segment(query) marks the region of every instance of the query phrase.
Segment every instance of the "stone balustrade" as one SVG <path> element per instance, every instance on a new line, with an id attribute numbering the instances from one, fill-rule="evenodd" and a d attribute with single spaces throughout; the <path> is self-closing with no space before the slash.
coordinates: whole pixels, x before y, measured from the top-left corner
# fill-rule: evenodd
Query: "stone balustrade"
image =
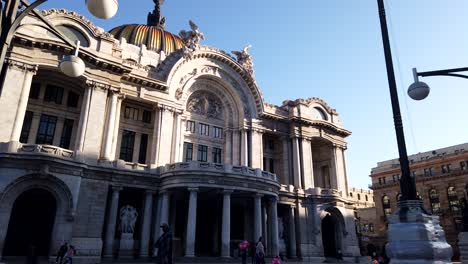
<path id="1" fill-rule="evenodd" d="M 312 188 L 305 190 L 304 194 L 314 196 L 331 197 L 340 197 L 342 196 L 342 192 L 338 190 L 334 189 L 327 189 L 319 187 L 314 187 L 316 188 Z"/>
<path id="2" fill-rule="evenodd" d="M 70 150 L 61 148 L 56 146 L 49 145 L 31 144 L 24 144 L 17 142 L 0 143 L 0 153 L 15 153 L 40 155 L 44 155 L 62 158 L 69 159 L 75 159 L 76 157 L 75 152 Z"/>

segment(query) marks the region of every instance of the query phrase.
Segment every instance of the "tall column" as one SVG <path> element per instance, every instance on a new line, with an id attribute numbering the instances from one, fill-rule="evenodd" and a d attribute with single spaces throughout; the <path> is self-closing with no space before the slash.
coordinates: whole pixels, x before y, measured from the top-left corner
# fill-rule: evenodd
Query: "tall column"
<path id="1" fill-rule="evenodd" d="M 248 166 L 248 157 L 249 159 L 248 150 L 248 130 L 244 129 L 242 130 L 241 131 L 241 166 Z"/>
<path id="2" fill-rule="evenodd" d="M 60 146 L 61 136 L 63 129 L 65 118 L 61 117 L 57 117 L 57 119 L 53 141 L 52 145 L 56 146 Z"/>
<path id="3" fill-rule="evenodd" d="M 295 218 L 295 206 L 290 206 L 289 212 L 289 238 L 290 254 L 290 258 L 295 258 L 297 257 L 296 242 L 296 237 Z"/>
<path id="4" fill-rule="evenodd" d="M 111 189 L 111 198 L 108 216 L 108 222 L 106 227 L 106 231 L 104 249 L 104 256 L 107 257 L 112 257 L 113 255 L 113 244 L 114 242 L 116 225 L 118 212 L 119 194 L 122 189 L 122 187 L 118 186 L 112 186 Z"/>
<path id="5" fill-rule="evenodd" d="M 263 243 L 266 249 L 269 249 L 270 246 L 268 236 L 269 238 L 269 224 L 268 226 L 269 217 L 267 213 L 267 203 L 264 203 L 262 209 L 263 233 L 263 239 L 264 243 Z"/>
<path id="6" fill-rule="evenodd" d="M 108 108 L 106 124 L 103 142 L 103 145 L 101 158 L 105 160 L 111 160 L 112 143 L 113 133 L 114 135 L 115 122 L 115 118 L 117 106 L 118 97 L 118 93 L 113 91 L 109 90 L 110 96 L 109 106 Z"/>
<path id="7" fill-rule="evenodd" d="M 230 257 L 230 236 L 231 224 L 230 220 L 231 206 L 231 196 L 232 190 L 224 190 L 223 195 L 223 205 L 222 226 L 222 239 L 221 256 L 224 257 Z"/>
<path id="8" fill-rule="evenodd" d="M 261 200 L 263 196 L 264 195 L 259 194 L 256 194 L 254 197 L 254 241 L 258 241 L 259 237 L 262 236 L 262 209 Z"/>
<path id="9" fill-rule="evenodd" d="M 180 149 L 181 149 L 180 145 L 181 139 L 181 114 L 177 112 L 174 112 L 174 121 L 172 145 L 172 150 L 171 163 L 179 162 L 182 160 L 178 160 L 179 154 Z"/>
<path id="10" fill-rule="evenodd" d="M 187 223 L 186 247 L 185 256 L 188 257 L 195 257 L 195 246 L 196 230 L 197 208 L 197 198 L 198 188 L 189 188 L 190 193 L 189 208 Z"/>
<path id="11" fill-rule="evenodd" d="M 224 159 L 224 163 L 229 164 L 233 164 L 232 145 L 232 132 L 228 130 L 226 130 L 224 134 L 225 144 L 225 150 Z"/>
<path id="12" fill-rule="evenodd" d="M 155 242 L 159 237 L 160 235 L 160 230 L 161 220 L 160 215 L 161 217 L 161 210 L 163 199 L 163 193 L 159 193 L 159 194 L 156 200 L 156 216 L 155 216 L 153 232 L 153 238 Z"/>
<path id="13" fill-rule="evenodd" d="M 180 137 L 179 149 L 178 154 L 179 154 L 177 162 L 182 162 L 184 161 L 184 157 L 183 155 L 184 151 L 183 150 L 185 137 L 186 125 L 186 121 L 184 118 L 181 122 Z"/>
<path id="14" fill-rule="evenodd" d="M 163 223 L 169 224 L 169 209 L 170 195 L 168 191 L 163 191 L 162 194 L 162 200 L 160 214 L 160 224 L 164 224 Z"/>
<path id="15" fill-rule="evenodd" d="M 112 143 L 111 158 L 114 159 L 119 158 L 117 157 L 116 156 L 117 146 L 120 123 L 121 111 L 122 102 L 125 97 L 126 96 L 119 96 L 118 99 L 116 110 L 115 123 L 113 132 Z"/>
<path id="16" fill-rule="evenodd" d="M 15 119 L 14 120 L 12 132 L 10 137 L 10 141 L 19 141 L 24 120 L 24 118 L 27 107 L 32 79 L 32 77 L 36 74 L 37 70 L 37 66 L 30 69 L 26 69 L 21 90 L 21 92 L 16 111 Z M 0 62 L 3 63 L 5 62 Z"/>
<path id="17" fill-rule="evenodd" d="M 81 106 L 79 123 L 77 129 L 77 133 L 75 147 L 75 151 L 82 152 L 83 152 L 85 137 L 87 129 L 87 124 L 89 113 L 91 101 L 91 97 L 93 90 L 93 86 L 88 84 L 87 83 L 85 90 Z"/>
<path id="18" fill-rule="evenodd" d="M 28 144 L 35 144 L 36 140 L 37 133 L 40 123 L 41 114 L 36 112 L 34 112 L 33 115 L 30 131 L 28 139 Z"/>
<path id="19" fill-rule="evenodd" d="M 279 244 L 278 229 L 278 225 L 277 204 L 277 197 L 273 197 L 275 198 L 271 198 L 270 202 L 271 202 L 270 206 L 271 230 L 271 252 L 273 256 L 278 256 L 279 254 Z"/>
<path id="20" fill-rule="evenodd" d="M 293 140 L 293 159 L 294 179 L 294 185 L 296 189 L 302 189 L 302 183 L 301 179 L 302 179 L 301 173 L 300 152 L 299 142 L 299 138 L 295 137 L 291 140 Z"/>
<path id="21" fill-rule="evenodd" d="M 143 216 L 143 220 L 141 232 L 140 254 L 140 257 L 144 257 L 148 256 L 149 249 L 149 245 L 151 226 L 151 218 L 152 210 L 153 196 L 154 192 L 152 191 L 145 191 L 145 198 Z"/>
<path id="22" fill-rule="evenodd" d="M 251 153 L 250 155 L 252 160 L 251 164 L 252 168 L 259 168 L 263 170 L 264 170 L 263 165 L 263 136 L 262 132 L 256 129 L 252 129 L 251 133 L 252 135 Z"/>
<path id="23" fill-rule="evenodd" d="M 159 141 L 161 137 L 161 135 L 162 123 L 161 125 L 162 119 L 163 111 L 160 107 L 155 107 L 153 108 L 154 120 L 152 136 L 152 143 L 151 151 L 150 164 L 158 165 L 157 164 L 159 152 L 159 148 L 160 144 Z"/>
<path id="24" fill-rule="evenodd" d="M 284 180 L 280 183 L 287 185 L 288 187 L 290 184 L 290 178 L 289 180 L 290 174 L 290 169 L 289 146 L 289 139 L 288 137 L 284 137 L 282 140 L 282 152 L 283 168 L 282 173 L 283 175 L 282 180 Z"/>
<path id="25" fill-rule="evenodd" d="M 232 131 L 232 146 L 233 144 L 232 153 L 233 153 L 232 162 L 234 166 L 238 166 L 241 165 L 241 155 L 242 151 L 241 142 L 241 132 L 237 130 L 233 130 L 235 131 Z"/>
<path id="26" fill-rule="evenodd" d="M 303 138 L 302 143 L 302 162 L 303 170 L 304 178 L 303 176 L 304 181 L 303 184 L 305 189 L 314 188 L 314 183 L 313 162 L 313 156 L 311 144 L 311 141 Z"/>

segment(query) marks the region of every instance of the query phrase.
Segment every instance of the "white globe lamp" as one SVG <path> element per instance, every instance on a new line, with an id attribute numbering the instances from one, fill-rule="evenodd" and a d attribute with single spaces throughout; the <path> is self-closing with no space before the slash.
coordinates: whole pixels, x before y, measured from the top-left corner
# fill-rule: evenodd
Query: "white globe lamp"
<path id="1" fill-rule="evenodd" d="M 119 5 L 117 0 L 85 0 L 87 6 L 90 13 L 99 18 L 104 19 L 108 19 L 112 17 L 117 13 Z"/>
<path id="2" fill-rule="evenodd" d="M 61 71 L 66 75 L 70 77 L 78 77 L 82 75 L 85 71 L 85 64 L 82 59 L 78 57 L 79 47 L 80 44 L 78 40 L 77 43 L 77 47 L 74 55 L 65 55 L 59 65 Z"/>
<path id="3" fill-rule="evenodd" d="M 410 98 L 414 100 L 422 100 L 426 98 L 429 94 L 430 90 L 429 86 L 425 83 L 419 81 L 418 76 L 417 69 L 413 67 L 413 71 L 414 83 L 410 85 L 407 92 Z"/>

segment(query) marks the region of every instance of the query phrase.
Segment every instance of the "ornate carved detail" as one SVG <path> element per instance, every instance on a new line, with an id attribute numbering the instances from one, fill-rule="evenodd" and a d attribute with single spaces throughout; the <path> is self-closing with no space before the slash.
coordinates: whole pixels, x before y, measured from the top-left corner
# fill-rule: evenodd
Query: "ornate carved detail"
<path id="1" fill-rule="evenodd" d="M 218 71 L 218 68 L 213 66 L 208 66 L 210 65 L 203 67 L 201 70 L 202 73 L 207 73 L 215 75 L 217 75 Z"/>
<path id="2" fill-rule="evenodd" d="M 200 32 L 198 27 L 194 22 L 190 20 L 189 23 L 192 30 L 190 31 L 180 30 L 179 34 L 184 44 L 185 44 L 183 48 L 183 57 L 186 58 L 192 58 L 195 50 L 199 49 L 199 42 L 204 39 L 204 33 Z"/>
<path id="3" fill-rule="evenodd" d="M 312 97 L 312 98 L 305 99 L 299 98 L 301 99 L 291 100 L 284 100 L 281 107 L 285 108 L 289 107 L 296 106 L 299 104 L 303 104 L 310 105 L 313 103 L 318 103 L 324 107 L 330 114 L 334 114 L 337 115 L 337 111 L 329 106 L 325 101 L 321 99 L 316 97 Z"/>
<path id="4" fill-rule="evenodd" d="M 87 80 L 86 83 L 87 86 L 93 89 L 100 88 L 98 89 L 107 90 L 114 90 L 111 85 L 100 82 L 99 82 L 92 80 Z"/>
<path id="5" fill-rule="evenodd" d="M 183 76 L 179 82 L 180 87 L 176 90 L 175 97 L 179 101 L 183 94 L 183 86 L 186 82 L 189 79 L 197 74 L 198 69 L 196 68 L 194 68 L 193 71 Z"/>
<path id="6" fill-rule="evenodd" d="M 74 156 L 74 152 L 70 150 L 60 148 L 55 146 L 47 145 L 28 144 L 24 144 L 19 148 L 18 152 L 33 153 L 44 153 L 60 157 L 69 158 L 73 158 Z"/>
<path id="7" fill-rule="evenodd" d="M 191 97 L 187 104 L 187 111 L 197 114 L 205 116 L 211 118 L 221 119 L 223 114 L 223 108 L 222 104 L 217 97 L 210 93 L 204 92 L 200 92 Z"/>
<path id="8" fill-rule="evenodd" d="M 58 16 L 65 16 L 70 17 L 73 19 L 77 20 L 88 28 L 95 36 L 108 39 L 110 40 L 114 40 L 113 36 L 109 33 L 104 31 L 104 29 L 99 27 L 95 25 L 89 20 L 85 17 L 84 16 L 72 11 L 69 11 L 65 9 L 51 9 L 47 10 L 42 10 L 42 15 L 47 16 L 57 15 Z"/>
<path id="9" fill-rule="evenodd" d="M 236 55 L 237 59 L 237 61 L 250 75 L 254 76 L 253 63 L 252 57 L 248 52 L 248 51 L 251 47 L 251 45 L 248 45 L 244 47 L 242 51 L 232 51 L 233 54 Z"/>
<path id="10" fill-rule="evenodd" d="M 27 71 L 31 72 L 35 75 L 37 73 L 38 69 L 38 65 L 36 64 L 30 64 L 28 63 L 15 60 L 11 59 L 6 59 L 6 64 L 7 62 L 8 67 L 13 68 L 19 69 L 26 72 Z"/>

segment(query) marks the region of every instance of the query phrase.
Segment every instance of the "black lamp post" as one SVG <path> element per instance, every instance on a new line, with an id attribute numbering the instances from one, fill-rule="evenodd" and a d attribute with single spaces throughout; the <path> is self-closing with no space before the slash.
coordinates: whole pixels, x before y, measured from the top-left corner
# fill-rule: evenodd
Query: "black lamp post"
<path id="1" fill-rule="evenodd" d="M 387 72 L 393 115 L 398 147 L 399 153 L 399 161 L 402 175 L 400 181 L 401 197 L 401 201 L 414 200 L 418 200 L 415 181 L 411 176 L 405 141 L 403 126 L 400 109 L 394 71 L 392 58 L 387 26 L 386 19 L 385 9 L 383 0 L 377 0 L 378 4 L 382 37 L 386 63 Z"/>

